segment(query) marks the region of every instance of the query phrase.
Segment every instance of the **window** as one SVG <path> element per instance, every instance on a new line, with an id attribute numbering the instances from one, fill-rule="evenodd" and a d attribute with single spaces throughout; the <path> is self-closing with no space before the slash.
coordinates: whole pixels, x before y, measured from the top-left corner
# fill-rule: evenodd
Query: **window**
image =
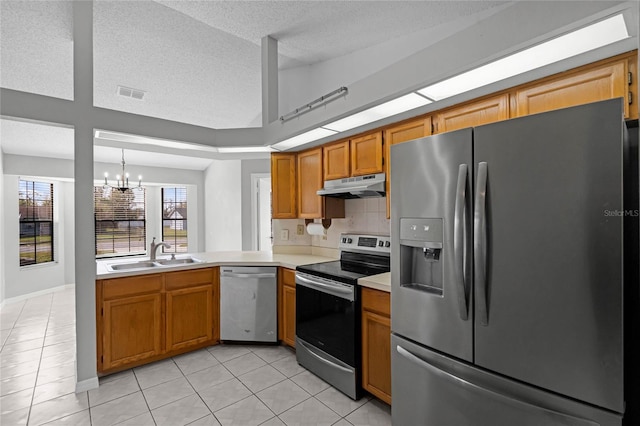
<path id="1" fill-rule="evenodd" d="M 53 184 L 41 182 L 19 180 L 19 229 L 20 266 L 50 262 L 54 261 L 53 226 Z"/>
<path id="2" fill-rule="evenodd" d="M 187 191 L 185 187 L 177 187 L 173 188 L 162 188 L 162 217 L 163 221 L 162 230 L 162 240 L 171 244 L 171 248 L 167 249 L 162 248 L 164 252 L 187 252 L 188 247 L 187 240 Z"/>
<path id="3" fill-rule="evenodd" d="M 146 254 L 145 188 L 129 190 L 123 192 L 110 187 L 96 186 L 94 191 L 96 257 L 111 257 L 132 254 Z"/>

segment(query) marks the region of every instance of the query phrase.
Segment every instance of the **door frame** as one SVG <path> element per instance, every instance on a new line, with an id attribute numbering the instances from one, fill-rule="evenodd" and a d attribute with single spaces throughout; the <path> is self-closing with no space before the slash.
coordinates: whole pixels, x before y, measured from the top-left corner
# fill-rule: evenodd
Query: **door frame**
<path id="1" fill-rule="evenodd" d="M 259 195 L 259 180 L 272 177 L 270 173 L 251 173 L 251 250 L 257 251 L 259 246 L 258 241 L 260 236 L 259 234 L 258 217 L 259 201 L 258 203 Z"/>

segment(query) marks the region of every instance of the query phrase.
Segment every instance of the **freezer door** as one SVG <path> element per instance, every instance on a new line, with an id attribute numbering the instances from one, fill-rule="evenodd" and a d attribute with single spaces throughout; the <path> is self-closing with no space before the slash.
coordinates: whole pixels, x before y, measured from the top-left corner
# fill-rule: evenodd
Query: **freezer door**
<path id="1" fill-rule="evenodd" d="M 393 377 L 392 392 L 393 396 L 392 419 L 394 425 L 451 426 L 619 426 L 623 423 L 620 415 L 571 400 L 483 371 L 468 364 L 453 360 L 392 334 L 392 373 Z"/>
<path id="2" fill-rule="evenodd" d="M 617 99 L 512 120 L 476 128 L 474 135 L 474 155 L 477 180 L 474 230 L 476 315 L 475 324 L 475 361 L 477 365 L 519 380 L 583 401 L 618 412 L 623 413 L 623 314 L 622 247 L 623 225 L 622 182 L 622 101 Z"/>
<path id="3" fill-rule="evenodd" d="M 473 347 L 471 248 L 472 128 L 398 144 L 391 147 L 391 234 L 392 328 L 394 332 L 433 348 L 465 360 L 472 361 Z"/>

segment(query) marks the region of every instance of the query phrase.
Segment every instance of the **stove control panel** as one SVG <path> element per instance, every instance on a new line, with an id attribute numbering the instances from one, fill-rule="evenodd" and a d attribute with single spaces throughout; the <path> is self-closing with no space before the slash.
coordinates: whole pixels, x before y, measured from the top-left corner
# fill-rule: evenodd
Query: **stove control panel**
<path id="1" fill-rule="evenodd" d="M 389 236 L 374 235 L 366 234 L 342 234 L 340 240 L 339 247 L 341 250 L 356 251 L 363 251 L 375 253 L 390 253 L 390 248 L 391 244 Z"/>

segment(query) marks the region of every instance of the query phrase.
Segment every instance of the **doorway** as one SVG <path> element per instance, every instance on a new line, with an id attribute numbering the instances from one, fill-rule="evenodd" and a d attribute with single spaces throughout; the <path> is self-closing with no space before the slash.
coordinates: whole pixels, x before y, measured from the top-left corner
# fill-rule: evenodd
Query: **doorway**
<path id="1" fill-rule="evenodd" d="M 272 251 L 272 245 L 271 210 L 271 175 L 267 173 L 251 173 L 252 197 L 252 250 L 263 251 Z"/>

